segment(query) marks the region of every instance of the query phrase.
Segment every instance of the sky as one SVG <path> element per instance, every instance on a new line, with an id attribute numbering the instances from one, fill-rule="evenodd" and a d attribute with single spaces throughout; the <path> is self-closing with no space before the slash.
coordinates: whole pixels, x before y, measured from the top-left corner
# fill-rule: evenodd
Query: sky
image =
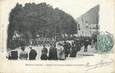
<path id="1" fill-rule="evenodd" d="M 73 0 L 10 0 L 8 1 L 6 0 L 1 2 L 4 2 L 2 3 L 3 5 L 2 4 L 3 8 L 7 8 L 8 9 L 7 12 L 8 10 L 8 14 L 13 7 L 14 9 L 14 7 L 18 1 L 18 3 L 23 5 L 26 3 L 32 3 L 33 2 L 37 4 L 42 2 L 46 2 L 48 4 L 52 5 L 54 8 L 57 7 L 62 10 L 68 13 L 74 17 L 75 19 L 87 11 L 91 8 L 97 5 L 98 3 L 99 5 L 99 1 L 97 0 L 79 0 L 81 1 Z M 5 3 L 6 1 L 6 5 Z"/>

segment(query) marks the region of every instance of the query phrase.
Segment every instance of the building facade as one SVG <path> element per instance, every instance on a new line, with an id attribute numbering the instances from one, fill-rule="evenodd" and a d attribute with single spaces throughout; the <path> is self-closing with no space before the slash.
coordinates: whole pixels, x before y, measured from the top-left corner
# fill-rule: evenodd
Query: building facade
<path id="1" fill-rule="evenodd" d="M 92 36 L 97 34 L 99 30 L 99 23 L 98 25 L 99 21 L 98 23 L 99 17 L 99 5 L 95 6 L 95 7 L 91 9 L 87 12 L 81 16 L 77 18 L 78 26 L 77 24 L 78 32 L 78 36 L 88 37 L 92 37 Z"/>

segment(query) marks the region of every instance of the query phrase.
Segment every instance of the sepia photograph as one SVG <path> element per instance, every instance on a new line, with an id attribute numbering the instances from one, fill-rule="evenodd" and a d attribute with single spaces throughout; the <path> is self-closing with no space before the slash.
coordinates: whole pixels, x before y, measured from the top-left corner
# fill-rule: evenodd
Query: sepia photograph
<path id="1" fill-rule="evenodd" d="M 99 32 L 99 27 L 98 23 L 99 19 L 99 5 L 97 5 L 92 8 L 88 11 L 77 18 L 75 19 L 69 14 L 59 8 L 52 8 L 54 7 L 50 5 L 45 2 L 43 3 L 36 4 L 34 3 L 26 3 L 23 7 L 21 4 L 17 3 L 15 7 L 11 10 L 9 17 L 9 21 L 7 33 L 8 34 L 7 43 L 7 50 L 8 54 L 7 58 L 10 60 L 18 60 L 16 59 L 25 60 L 68 60 L 72 58 L 76 58 L 82 56 L 93 56 L 93 53 L 96 53 L 97 35 Z"/>
<path id="2" fill-rule="evenodd" d="M 115 1 L 113 0 L 0 0 L 0 73 L 60 73 L 64 72 L 65 73 L 115 73 L 115 68 L 114 70 L 115 64 L 115 57 L 114 59 L 115 53 L 115 48 L 114 44 L 115 40 Z"/>

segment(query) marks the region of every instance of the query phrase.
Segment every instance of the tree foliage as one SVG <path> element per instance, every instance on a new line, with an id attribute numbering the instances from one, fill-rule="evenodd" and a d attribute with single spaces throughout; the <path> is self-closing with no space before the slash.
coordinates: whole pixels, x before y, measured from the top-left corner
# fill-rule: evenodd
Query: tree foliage
<path id="1" fill-rule="evenodd" d="M 37 4 L 31 3 L 33 4 L 29 3 L 26 3 L 25 6 L 21 6 L 23 5 L 17 3 L 16 5 L 11 11 L 9 19 L 8 34 L 8 43 L 12 38 L 15 33 L 15 31 L 18 31 L 19 34 L 23 34 L 23 36 L 29 39 L 31 38 L 33 39 L 37 37 L 38 34 L 40 38 L 41 37 L 49 37 L 51 38 L 57 36 L 57 33 L 60 37 L 63 34 L 69 34 L 67 35 L 76 34 L 77 32 L 77 24 L 75 20 L 74 20 L 72 16 L 57 8 L 54 8 L 48 4 L 44 3 Z"/>

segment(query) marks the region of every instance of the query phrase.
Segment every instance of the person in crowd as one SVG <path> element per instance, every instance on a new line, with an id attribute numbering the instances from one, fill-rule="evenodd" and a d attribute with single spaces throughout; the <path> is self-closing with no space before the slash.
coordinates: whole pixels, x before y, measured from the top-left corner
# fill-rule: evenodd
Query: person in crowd
<path id="1" fill-rule="evenodd" d="M 35 51 L 32 47 L 30 47 L 29 58 L 29 60 L 35 60 L 37 55 L 36 49 Z"/>
<path id="2" fill-rule="evenodd" d="M 69 42 L 68 43 L 66 42 L 65 41 L 63 46 L 65 51 L 65 57 L 68 57 L 69 53 L 70 55 L 70 50 L 71 46 Z"/>
<path id="3" fill-rule="evenodd" d="M 28 56 L 28 54 L 25 50 L 25 47 L 21 47 L 21 51 L 19 57 L 21 60 L 27 60 Z"/>
<path id="4" fill-rule="evenodd" d="M 92 38 L 91 43 L 91 48 L 95 47 L 94 46 L 94 40 Z"/>
<path id="5" fill-rule="evenodd" d="M 87 51 L 88 47 L 87 49 L 89 42 L 87 38 L 84 42 L 84 52 L 88 52 Z"/>
<path id="6" fill-rule="evenodd" d="M 72 42 L 71 52 L 70 53 L 70 57 L 76 57 L 77 51 L 77 50 L 76 46 L 74 42 Z"/>
<path id="7" fill-rule="evenodd" d="M 47 52 L 48 54 L 48 49 L 44 46 L 46 45 L 43 45 L 42 53 L 40 58 L 42 59 L 40 60 L 47 60 L 48 59 Z"/>
<path id="8" fill-rule="evenodd" d="M 78 39 L 79 40 L 76 40 L 75 44 L 77 51 L 76 49 L 77 52 L 81 50 L 82 45 L 80 39 Z"/>
<path id="9" fill-rule="evenodd" d="M 18 51 L 14 50 L 13 49 L 10 53 L 9 51 L 8 58 L 10 60 L 17 60 L 18 58 Z"/>
<path id="10" fill-rule="evenodd" d="M 57 60 L 58 59 L 57 56 L 57 50 L 56 45 L 51 45 L 51 47 L 49 49 L 49 58 L 47 59 L 52 60 Z"/>
<path id="11" fill-rule="evenodd" d="M 82 37 L 80 43 L 82 48 L 84 45 L 84 41 Z"/>
<path id="12" fill-rule="evenodd" d="M 59 43 L 58 46 L 59 44 L 59 49 L 57 51 L 58 60 L 65 60 L 65 52 L 63 47 L 62 44 Z"/>

